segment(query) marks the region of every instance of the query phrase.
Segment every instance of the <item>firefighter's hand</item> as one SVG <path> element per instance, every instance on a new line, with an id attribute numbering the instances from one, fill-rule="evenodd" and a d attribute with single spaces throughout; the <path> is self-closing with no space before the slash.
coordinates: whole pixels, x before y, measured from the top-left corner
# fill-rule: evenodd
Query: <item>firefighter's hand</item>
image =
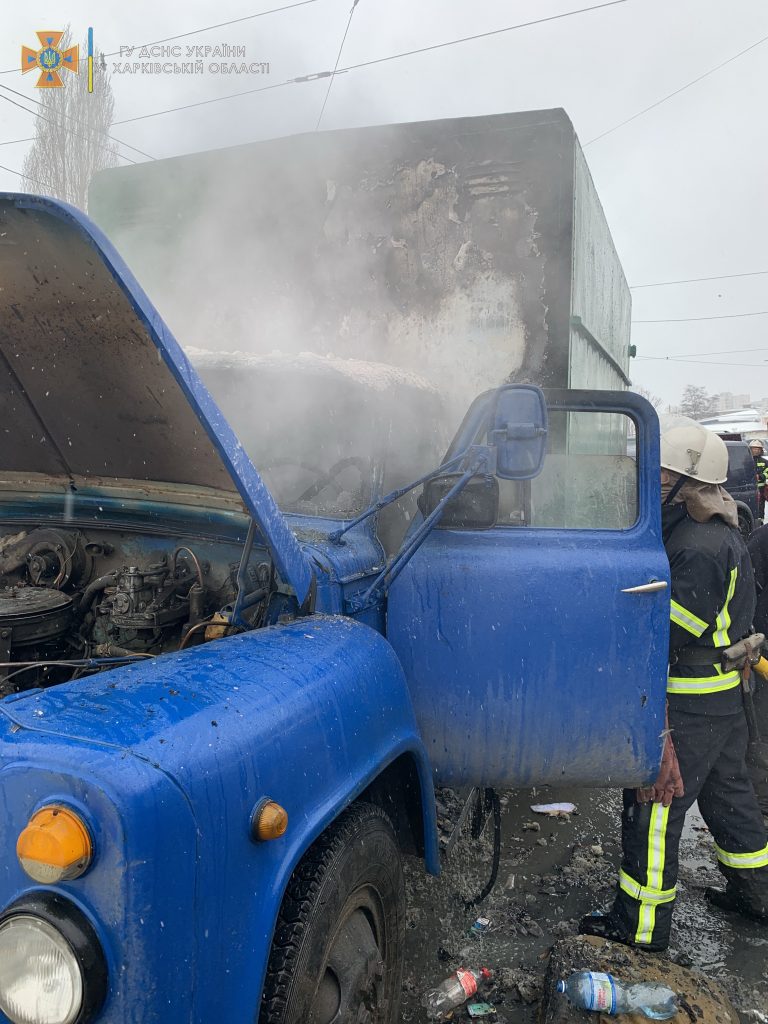
<path id="1" fill-rule="evenodd" d="M 645 803 L 649 802 L 660 803 L 667 808 L 675 797 L 682 797 L 684 793 L 684 787 L 674 746 L 671 735 L 667 734 L 659 773 L 655 782 L 652 786 L 637 789 L 636 796 L 639 803 Z"/>

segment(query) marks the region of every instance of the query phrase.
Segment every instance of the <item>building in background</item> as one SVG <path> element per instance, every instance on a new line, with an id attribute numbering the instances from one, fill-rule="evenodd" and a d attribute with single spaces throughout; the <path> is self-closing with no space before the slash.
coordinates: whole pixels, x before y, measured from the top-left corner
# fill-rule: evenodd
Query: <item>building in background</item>
<path id="1" fill-rule="evenodd" d="M 705 417 L 700 420 L 701 424 L 719 434 L 737 439 L 748 439 L 752 437 L 768 438 L 768 417 L 753 407 L 723 412 L 717 415 Z"/>
<path id="2" fill-rule="evenodd" d="M 729 412 L 736 410 L 743 410 L 752 405 L 751 398 L 749 394 L 734 394 L 730 392 L 723 392 L 714 396 L 715 413 L 719 414 Z"/>

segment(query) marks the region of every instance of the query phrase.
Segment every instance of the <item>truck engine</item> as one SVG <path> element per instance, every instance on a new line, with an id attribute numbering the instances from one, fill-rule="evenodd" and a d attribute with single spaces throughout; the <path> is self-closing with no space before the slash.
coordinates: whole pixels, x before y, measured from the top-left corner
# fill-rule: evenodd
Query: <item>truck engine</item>
<path id="1" fill-rule="evenodd" d="M 221 636 L 230 630 L 226 613 L 238 593 L 238 552 L 233 548 L 233 561 L 213 565 L 185 543 L 138 540 L 115 531 L 39 527 L 0 536 L 0 697 L 39 686 L 51 685 L 140 658 L 148 658 Z M 251 594 L 267 596 L 270 566 L 264 562 L 244 574 Z M 254 625 L 265 608 L 253 599 L 244 614 Z"/>

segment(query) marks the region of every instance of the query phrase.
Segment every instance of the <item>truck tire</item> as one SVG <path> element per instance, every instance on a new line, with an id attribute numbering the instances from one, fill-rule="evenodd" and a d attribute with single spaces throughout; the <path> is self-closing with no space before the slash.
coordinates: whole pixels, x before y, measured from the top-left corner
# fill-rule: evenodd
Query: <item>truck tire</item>
<path id="1" fill-rule="evenodd" d="M 401 855 L 392 825 L 385 813 L 377 805 L 362 803 L 351 806 L 308 850 L 291 876 L 278 917 L 264 987 L 258 1024 L 398 1024 L 405 926 L 405 894 Z"/>

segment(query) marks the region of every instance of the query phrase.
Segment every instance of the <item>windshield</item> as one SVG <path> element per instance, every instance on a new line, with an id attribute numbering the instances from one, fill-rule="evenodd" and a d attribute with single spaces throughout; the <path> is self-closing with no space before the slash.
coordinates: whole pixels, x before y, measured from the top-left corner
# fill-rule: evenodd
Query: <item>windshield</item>
<path id="1" fill-rule="evenodd" d="M 202 377 L 282 511 L 349 519 L 369 504 L 379 455 L 380 432 L 373 397 L 358 383 L 302 372 L 281 372 L 262 367 L 257 370 L 239 366 L 198 367 Z"/>

